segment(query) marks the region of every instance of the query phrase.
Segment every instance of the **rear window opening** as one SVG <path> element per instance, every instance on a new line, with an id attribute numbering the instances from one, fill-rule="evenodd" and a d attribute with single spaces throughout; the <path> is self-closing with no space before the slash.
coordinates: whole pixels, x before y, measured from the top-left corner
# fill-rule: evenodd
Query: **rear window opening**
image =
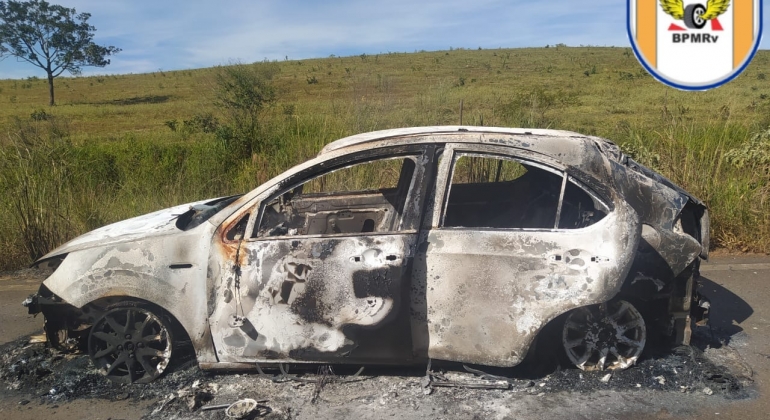
<path id="1" fill-rule="evenodd" d="M 537 164 L 495 156 L 471 155 L 461 155 L 455 160 L 443 224 L 444 227 L 521 229 L 575 229 L 588 226 L 601 220 L 607 213 L 607 207 L 561 172 L 544 168 Z"/>
<path id="2" fill-rule="evenodd" d="M 608 208 L 601 202 L 575 183 L 570 177 L 566 183 L 558 227 L 560 229 L 576 229 L 589 226 L 603 219 L 608 214 Z"/>

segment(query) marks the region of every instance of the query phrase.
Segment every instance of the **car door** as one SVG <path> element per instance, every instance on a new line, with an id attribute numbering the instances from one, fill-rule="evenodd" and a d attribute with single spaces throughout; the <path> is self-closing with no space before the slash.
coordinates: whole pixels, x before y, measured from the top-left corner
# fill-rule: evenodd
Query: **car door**
<path id="1" fill-rule="evenodd" d="M 287 361 L 370 362 L 405 361 L 412 357 L 409 315 L 409 282 L 425 185 L 426 151 L 417 145 L 355 154 L 329 160 L 280 181 L 277 187 L 227 220 L 214 241 L 211 265 L 217 267 L 211 300 L 214 304 L 209 320 L 219 362 Z"/>
<path id="2" fill-rule="evenodd" d="M 629 267 L 641 228 L 636 213 L 620 200 L 614 202 L 595 195 L 554 161 L 511 148 L 449 144 L 443 153 L 429 222 L 424 223 L 414 267 L 412 303 L 414 315 L 412 330 L 416 354 L 431 358 L 500 366 L 513 366 L 522 360 L 537 332 L 549 321 L 572 308 L 606 301 L 617 293 Z"/>

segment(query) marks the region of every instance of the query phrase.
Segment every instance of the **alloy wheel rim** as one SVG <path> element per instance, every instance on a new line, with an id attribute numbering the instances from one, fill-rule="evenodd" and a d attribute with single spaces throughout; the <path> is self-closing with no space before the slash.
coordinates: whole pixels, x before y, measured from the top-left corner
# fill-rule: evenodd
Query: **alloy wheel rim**
<path id="1" fill-rule="evenodd" d="M 107 312 L 93 325 L 89 338 L 89 354 L 97 367 L 101 368 L 109 379 L 116 382 L 129 383 L 148 383 L 161 375 L 168 365 L 172 350 L 172 341 L 168 328 L 159 318 L 150 312 L 140 308 L 118 308 Z"/>
<path id="2" fill-rule="evenodd" d="M 596 370 L 620 370 L 625 369 L 635 364 L 642 352 L 646 341 L 646 328 L 643 317 L 633 305 L 623 300 L 576 309 L 566 319 L 563 331 L 562 342 L 566 353 L 571 362 L 581 370 L 591 371 Z"/>

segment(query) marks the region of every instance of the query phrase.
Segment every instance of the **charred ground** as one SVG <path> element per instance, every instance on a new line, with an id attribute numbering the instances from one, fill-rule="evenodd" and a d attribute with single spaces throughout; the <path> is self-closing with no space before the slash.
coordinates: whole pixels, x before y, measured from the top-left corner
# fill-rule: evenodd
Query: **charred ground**
<path id="1" fill-rule="evenodd" d="M 433 417 L 502 417 L 538 413 L 543 416 L 542 407 L 551 407 L 549 416 L 589 416 L 602 412 L 629 413 L 662 410 L 672 413 L 690 413 L 706 404 L 717 404 L 726 400 L 751 398 L 754 394 L 750 369 L 727 343 L 730 337 L 708 328 L 698 328 L 691 345 L 674 349 L 649 351 L 635 366 L 620 372 L 586 372 L 557 365 L 523 365 L 514 369 L 484 370 L 493 375 L 506 375 L 509 379 L 487 379 L 466 371 L 459 365 L 433 365 L 432 382 L 428 387 L 424 368 L 368 368 L 358 377 L 351 376 L 356 370 L 348 367 L 315 366 L 298 370 L 294 366 L 288 377 L 281 377 L 277 371 L 268 371 L 265 376 L 255 373 L 211 374 L 200 371 L 190 354 L 177 359 L 167 374 L 151 384 L 137 385 L 113 384 L 94 368 L 87 356 L 60 353 L 41 343 L 30 344 L 28 337 L 0 346 L 0 377 L 4 399 L 17 399 L 22 411 L 24 405 L 60 404 L 75 400 L 97 399 L 111 401 L 126 400 L 151 404 L 145 418 L 224 418 L 224 410 L 203 411 L 203 407 L 231 403 L 241 398 L 253 398 L 261 401 L 258 414 L 273 418 L 336 418 L 342 416 L 382 417 L 387 414 L 408 418 Z M 463 383 L 488 389 L 446 386 L 454 383 Z M 597 399 L 604 401 L 599 407 L 586 403 Z"/>

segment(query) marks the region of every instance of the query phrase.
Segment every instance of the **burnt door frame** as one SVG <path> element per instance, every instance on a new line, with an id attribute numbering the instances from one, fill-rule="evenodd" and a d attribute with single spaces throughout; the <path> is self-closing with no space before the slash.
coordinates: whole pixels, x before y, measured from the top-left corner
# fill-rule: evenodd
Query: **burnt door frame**
<path id="1" fill-rule="evenodd" d="M 261 195 L 226 220 L 224 224 L 234 226 L 248 213 L 245 232 L 253 232 L 264 212 L 265 204 L 298 185 L 334 170 L 365 162 L 402 156 L 414 159 L 415 167 L 403 206 L 400 225 L 393 231 L 364 234 L 343 234 L 248 238 L 226 244 L 227 227 L 214 238 L 227 248 L 233 261 L 238 260 L 240 264 L 219 264 L 222 269 L 213 289 L 210 321 L 213 339 L 220 361 L 235 363 L 246 362 L 315 362 L 322 361 L 338 363 L 402 363 L 411 358 L 410 311 L 409 299 L 411 268 L 425 200 L 429 169 L 435 145 L 416 144 L 353 153 L 332 158 L 280 181 L 281 186 Z M 352 304 L 334 308 L 334 302 L 312 302 L 309 298 L 305 307 L 312 309 L 292 319 L 312 320 L 319 308 L 339 311 L 333 316 L 318 316 L 317 322 L 310 322 L 286 340 L 291 341 L 288 345 L 265 343 L 278 338 L 262 335 L 249 319 L 249 315 L 257 306 L 257 299 L 271 299 L 271 293 L 264 293 L 269 286 L 281 290 L 287 282 L 276 288 L 273 279 L 277 272 L 301 286 L 301 298 L 307 299 L 307 289 L 319 286 L 317 279 L 329 277 L 362 277 L 350 287 L 338 288 L 326 294 L 349 296 L 342 301 Z M 369 300 L 351 295 L 372 293 L 373 284 L 388 282 L 393 300 L 391 309 L 397 313 L 381 317 L 364 312 L 372 308 L 379 310 L 388 306 L 375 296 Z M 293 316 L 286 309 L 268 305 L 260 310 L 260 318 Z M 232 325 L 227 312 L 238 312 L 238 299 L 245 307 L 239 311 L 247 325 Z M 276 290 L 279 299 L 297 301 L 297 292 Z M 239 329 L 237 336 L 227 346 L 227 329 Z M 368 267 L 349 275 L 341 272 L 345 268 Z M 236 271 L 242 292 L 235 294 Z M 243 341 L 244 351 L 237 355 L 239 341 Z M 365 341 L 380 340 L 373 343 L 356 342 L 355 336 Z M 397 272 L 399 280 L 386 278 Z M 309 282 L 313 274 L 324 276 Z M 365 279 L 367 270 L 374 275 Z M 337 287 L 339 283 L 328 284 Z"/>

